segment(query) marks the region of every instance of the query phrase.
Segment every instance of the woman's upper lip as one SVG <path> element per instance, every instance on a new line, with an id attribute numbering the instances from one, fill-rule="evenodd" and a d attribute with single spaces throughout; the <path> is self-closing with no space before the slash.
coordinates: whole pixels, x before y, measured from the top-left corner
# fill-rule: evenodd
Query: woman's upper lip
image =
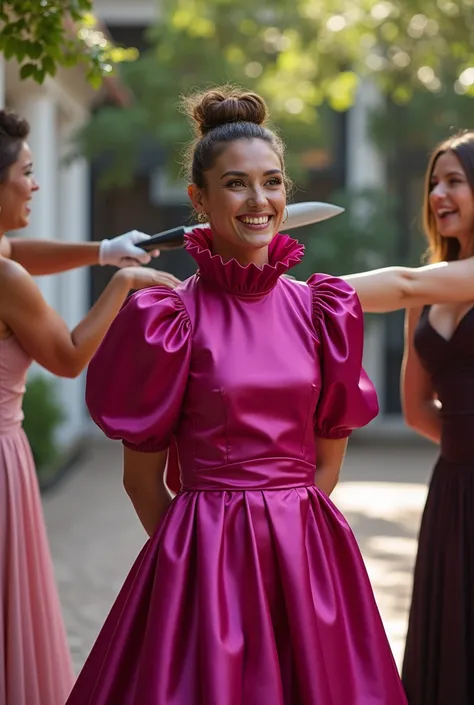
<path id="1" fill-rule="evenodd" d="M 435 214 L 438 215 L 442 215 L 446 213 L 451 213 L 456 211 L 457 209 L 453 206 L 445 206 L 435 209 Z"/>
<path id="2" fill-rule="evenodd" d="M 271 217 L 275 214 L 270 213 L 260 212 L 251 212 L 253 213 L 248 213 L 238 214 L 237 218 L 238 217 L 264 217 L 266 216 Z"/>

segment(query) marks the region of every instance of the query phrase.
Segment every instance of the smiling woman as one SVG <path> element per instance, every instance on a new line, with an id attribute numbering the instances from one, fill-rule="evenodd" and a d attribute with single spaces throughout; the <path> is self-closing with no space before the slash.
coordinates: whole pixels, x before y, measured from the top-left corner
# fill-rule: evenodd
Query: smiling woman
<path id="1" fill-rule="evenodd" d="M 29 131 L 29 123 L 13 113 L 0 110 L 0 703 L 10 705 L 63 705 L 73 684 L 73 672 L 55 583 L 33 459 L 28 441 L 22 427 L 22 403 L 28 369 L 34 360 L 51 372 L 63 377 L 76 377 L 84 369 L 131 289 L 138 289 L 158 283 L 173 286 L 178 282 L 169 275 L 140 267 L 127 267 L 116 273 L 95 306 L 73 331 L 69 331 L 64 321 L 46 302 L 31 275 L 70 269 L 80 265 L 98 263 L 101 247 L 95 243 L 69 244 L 7 239 L 5 232 L 20 230 L 28 224 L 31 199 L 39 187 L 32 174 L 33 157 L 26 141 Z M 121 259 L 134 254 L 133 240 L 127 235 L 117 239 L 113 261 L 118 264 Z M 137 248 L 136 257 L 143 257 L 143 252 Z M 102 248 L 104 256 L 112 247 Z"/>
<path id="2" fill-rule="evenodd" d="M 38 190 L 38 185 L 33 177 L 33 157 L 26 140 L 29 134 L 29 126 L 27 121 L 8 113 L 4 113 L 3 124 L 0 128 L 3 133 L 12 137 L 5 146 L 0 165 L 0 181 L 3 185 L 1 204 L 1 223 L 5 231 L 13 231 L 27 226 L 30 212 L 30 202 L 34 192 Z"/>
<path id="3" fill-rule="evenodd" d="M 419 433 L 440 445 L 440 454 L 433 472 L 419 535 L 419 545 L 414 577 L 413 594 L 402 676 L 410 705 L 471 705 L 474 701 L 472 666 L 474 659 L 474 612 L 472 608 L 474 583 L 474 346 L 474 132 L 465 132 L 448 139 L 435 149 L 426 172 L 424 206 L 424 226 L 429 245 L 429 265 L 415 269 L 393 267 L 346 277 L 359 295 L 363 310 L 375 312 L 407 307 L 404 359 L 401 378 L 403 411 L 406 423 Z"/>
<path id="4" fill-rule="evenodd" d="M 89 368 L 86 397 L 91 416 L 106 435 L 124 443 L 124 486 L 150 539 L 134 564 L 71 694 L 68 705 L 264 705 L 356 705 L 405 705 L 404 695 L 358 547 L 348 525 L 328 497 L 337 481 L 350 431 L 368 423 L 377 413 L 376 393 L 362 368 L 363 319 L 355 293 L 345 282 L 325 275 L 314 275 L 305 285 L 281 276 L 302 259 L 303 247 L 289 236 L 277 234 L 285 214 L 286 192 L 282 144 L 263 123 L 267 111 L 260 95 L 226 88 L 195 95 L 190 103 L 198 133 L 190 157 L 190 196 L 194 206 L 211 224 L 204 232 L 197 229 L 186 236 L 186 246 L 200 270 L 171 293 L 158 289 L 134 296 L 116 319 Z M 166 463 L 166 480 L 180 491 L 172 500 L 163 478 Z"/>
<path id="5" fill-rule="evenodd" d="M 197 213 L 210 223 L 213 234 L 213 251 L 225 258 L 235 257 L 243 266 L 252 261 L 256 264 L 265 264 L 268 260 L 268 246 L 283 222 L 286 204 L 286 180 L 284 170 L 284 145 L 278 137 L 264 126 L 267 119 L 267 110 L 264 102 L 259 96 L 249 93 L 234 99 L 221 100 L 223 94 L 217 90 L 187 98 L 184 102 L 196 125 L 197 139 L 191 147 L 189 196 Z"/>
<path id="6" fill-rule="evenodd" d="M 474 254 L 474 239 L 473 235 L 474 217 L 474 134 L 467 133 L 445 141 L 433 154 L 427 172 L 424 218 L 425 229 L 430 243 L 430 258 L 432 262 L 440 262 L 465 258 Z"/>

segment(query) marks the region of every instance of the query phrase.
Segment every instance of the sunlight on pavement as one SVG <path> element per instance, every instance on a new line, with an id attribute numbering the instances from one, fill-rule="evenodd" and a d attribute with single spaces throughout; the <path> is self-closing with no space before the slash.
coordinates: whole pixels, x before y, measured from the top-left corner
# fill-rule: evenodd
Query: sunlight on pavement
<path id="1" fill-rule="evenodd" d="M 333 494 L 332 499 L 348 520 L 358 540 L 397 664 L 400 666 L 402 660 L 412 582 L 412 574 L 417 544 L 417 533 L 422 510 L 426 499 L 427 487 L 421 483 L 362 482 L 341 482 Z"/>

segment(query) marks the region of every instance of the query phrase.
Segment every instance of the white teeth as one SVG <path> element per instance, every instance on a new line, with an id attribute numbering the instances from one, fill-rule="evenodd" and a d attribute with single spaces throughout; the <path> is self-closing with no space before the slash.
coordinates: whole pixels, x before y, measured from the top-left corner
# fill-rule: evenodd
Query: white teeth
<path id="1" fill-rule="evenodd" d="M 241 218 L 242 222 L 246 223 L 247 224 L 267 224 L 269 220 L 269 216 L 263 216 L 261 217 L 243 217 Z"/>

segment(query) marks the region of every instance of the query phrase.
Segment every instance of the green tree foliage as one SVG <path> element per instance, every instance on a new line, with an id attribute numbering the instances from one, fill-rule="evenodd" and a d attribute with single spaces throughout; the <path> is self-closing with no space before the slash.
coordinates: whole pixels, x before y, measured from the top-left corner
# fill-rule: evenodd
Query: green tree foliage
<path id="1" fill-rule="evenodd" d="M 405 105 L 417 94 L 442 97 L 447 91 L 459 96 L 474 93 L 474 0 L 437 0 L 436 4 L 423 0 L 281 0 L 240 0 L 164 0 L 160 5 L 160 20 L 150 32 L 152 49 L 124 68 L 123 77 L 135 95 L 135 105 L 125 110 L 107 108 L 96 116 L 83 136 L 83 147 L 88 155 L 106 152 L 112 157 L 112 181 L 125 183 L 133 170 L 137 142 L 149 134 L 168 149 L 169 164 L 175 164 L 178 150 L 189 137 L 189 131 L 182 116 L 177 113 L 178 96 L 196 87 L 230 81 L 257 90 L 268 100 L 272 114 L 290 148 L 293 170 L 300 162 L 299 156 L 309 146 L 324 145 L 325 127 L 322 106 L 328 105 L 334 110 L 344 111 L 352 105 L 360 76 L 371 76 L 396 105 Z"/>
<path id="2" fill-rule="evenodd" d="M 41 84 L 47 75 L 54 76 L 59 66 L 70 67 L 82 62 L 85 66 L 88 80 L 95 86 L 99 86 L 103 76 L 111 72 L 114 62 L 136 58 L 136 52 L 124 52 L 114 47 L 96 25 L 92 12 L 92 0 L 0 0 L 0 50 L 7 60 L 14 58 L 21 64 L 20 74 L 22 79 L 30 78 Z"/>
<path id="3" fill-rule="evenodd" d="M 298 230 L 296 237 L 305 244 L 305 257 L 294 273 L 300 278 L 308 277 L 314 271 L 330 272 L 336 275 L 352 273 L 385 266 L 393 261 L 395 244 L 399 234 L 395 214 L 395 204 L 391 198 L 378 189 L 365 189 L 355 192 L 334 193 L 333 201 L 345 208 L 344 213 L 330 220 Z"/>

